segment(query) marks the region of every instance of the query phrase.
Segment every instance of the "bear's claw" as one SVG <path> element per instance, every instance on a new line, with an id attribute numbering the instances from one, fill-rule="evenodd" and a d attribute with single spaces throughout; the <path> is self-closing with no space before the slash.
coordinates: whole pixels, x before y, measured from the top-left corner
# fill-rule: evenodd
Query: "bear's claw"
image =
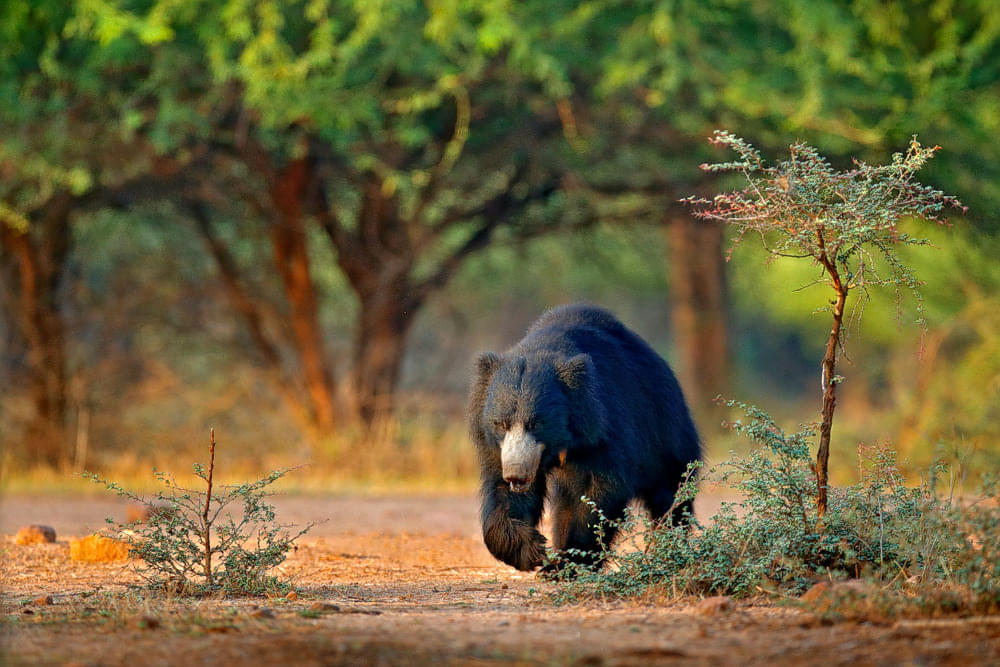
<path id="1" fill-rule="evenodd" d="M 484 540 L 490 552 L 498 559 L 522 571 L 531 571 L 541 566 L 545 558 L 546 538 L 534 527 L 521 521 L 507 517 L 499 517 L 484 529 Z"/>

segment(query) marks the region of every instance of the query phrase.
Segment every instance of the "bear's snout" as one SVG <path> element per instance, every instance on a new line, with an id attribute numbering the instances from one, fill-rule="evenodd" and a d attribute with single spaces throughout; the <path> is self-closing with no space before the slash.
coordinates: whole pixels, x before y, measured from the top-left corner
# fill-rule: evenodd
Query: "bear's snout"
<path id="1" fill-rule="evenodd" d="M 541 457 L 542 445 L 529 433 L 525 431 L 523 424 L 516 424 L 506 433 L 501 446 L 501 454 L 502 474 L 504 481 L 508 482 L 512 491 L 522 493 L 529 490 L 537 472 Z"/>
<path id="2" fill-rule="evenodd" d="M 527 480 L 523 480 L 512 478 L 508 480 L 511 490 L 516 493 L 524 493 L 529 490 L 531 485 L 531 481 Z"/>

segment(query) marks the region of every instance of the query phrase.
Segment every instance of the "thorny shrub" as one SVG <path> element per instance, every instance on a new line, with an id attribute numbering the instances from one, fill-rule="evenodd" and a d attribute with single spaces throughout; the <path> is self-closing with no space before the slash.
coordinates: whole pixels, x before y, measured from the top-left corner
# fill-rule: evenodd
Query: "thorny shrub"
<path id="1" fill-rule="evenodd" d="M 799 141 L 789 147 L 789 158 L 769 166 L 759 151 L 743 139 L 727 131 L 716 131 L 710 141 L 736 152 L 737 161 L 701 165 L 704 170 L 717 173 L 730 172 L 741 174 L 748 184 L 743 189 L 717 195 L 711 200 L 693 197 L 682 200 L 694 206 L 696 218 L 729 224 L 736 229 L 735 245 L 748 234 L 757 234 L 770 255 L 811 261 L 821 270 L 817 282 L 826 283 L 832 291 L 829 309 L 833 320 L 821 365 L 822 412 L 815 468 L 817 515 L 822 518 L 829 505 L 828 464 L 837 388 L 843 378 L 836 373 L 838 353 L 843 351 L 847 331 L 842 329 L 850 292 L 857 296 L 846 324 L 859 323 L 872 286 L 890 286 L 896 290 L 898 315 L 901 289 L 908 289 L 917 300 L 918 322 L 924 327 L 919 280 L 897 255 L 896 246 L 930 245 L 928 240 L 910 236 L 899 229 L 901 220 L 915 218 L 944 224 L 946 208 L 966 209 L 957 199 L 914 179 L 940 147 L 924 147 L 913 137 L 906 152 L 893 154 L 890 164 L 871 165 L 855 160 L 854 168 L 839 172 L 814 148 Z"/>
<path id="2" fill-rule="evenodd" d="M 939 463 L 913 488 L 907 486 L 889 446 L 860 447 L 862 478 L 856 485 L 831 489 L 829 508 L 821 523 L 814 504 L 815 474 L 808 448 L 816 425 L 805 425 L 792 434 L 780 429 L 763 410 L 731 400 L 725 404 L 742 410 L 745 417 L 729 425 L 760 446 L 745 456 L 734 454 L 703 476 L 703 481 L 725 482 L 744 498 L 738 502 L 724 502 L 717 514 L 704 524 L 691 516 L 687 525 L 670 525 L 630 511 L 621 521 L 611 522 L 591 503 L 599 518 L 594 527 L 599 537 L 615 522 L 623 534 L 614 546 L 604 542 L 592 562 L 604 562 L 604 568 L 565 563 L 557 576 L 563 583 L 553 594 L 557 602 L 602 598 L 728 594 L 739 597 L 762 593 L 784 596 L 800 594 L 819 581 L 860 577 L 881 584 L 876 590 L 888 597 L 898 596 L 919 612 L 995 611 L 1000 605 L 1000 485 L 992 479 L 974 504 L 964 503 L 938 488 L 948 469 Z M 677 505 L 696 496 L 693 474 L 678 491 Z"/>
<path id="3" fill-rule="evenodd" d="M 167 487 L 147 499 L 115 483 L 88 472 L 84 476 L 142 507 L 144 517 L 126 524 L 107 519 L 112 528 L 110 536 L 127 542 L 132 557 L 138 560 L 136 570 L 150 587 L 184 595 L 218 592 L 229 595 L 255 595 L 284 592 L 290 588 L 290 583 L 268 573 L 284 561 L 297 540 L 312 527 L 311 523 L 295 532 L 288 531 L 293 526 L 277 523 L 273 506 L 265 501 L 272 494 L 265 489 L 296 468 L 278 469 L 255 481 L 234 485 L 220 485 L 221 493 L 213 489 L 215 439 L 213 430 L 210 446 L 210 461 L 207 469 L 199 463 L 193 464 L 193 473 L 205 483 L 205 490 L 187 488 L 179 485 L 172 474 L 154 470 L 154 475 Z"/>

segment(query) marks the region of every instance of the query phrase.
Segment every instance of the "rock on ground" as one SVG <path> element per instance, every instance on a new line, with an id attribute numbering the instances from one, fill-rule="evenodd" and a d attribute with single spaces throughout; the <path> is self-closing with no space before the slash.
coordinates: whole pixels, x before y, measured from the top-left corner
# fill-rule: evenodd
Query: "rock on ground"
<path id="1" fill-rule="evenodd" d="M 21 527 L 17 532 L 15 539 L 15 543 L 21 545 L 44 543 L 53 543 L 56 539 L 56 533 L 54 528 L 46 525 L 36 524 L 32 524 Z"/>

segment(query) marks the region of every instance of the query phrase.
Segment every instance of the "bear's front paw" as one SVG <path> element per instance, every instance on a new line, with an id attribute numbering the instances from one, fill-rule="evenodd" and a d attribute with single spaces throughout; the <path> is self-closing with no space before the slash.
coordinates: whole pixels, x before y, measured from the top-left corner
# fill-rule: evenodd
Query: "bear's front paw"
<path id="1" fill-rule="evenodd" d="M 546 538 L 532 526 L 521 521 L 504 517 L 504 520 L 490 521 L 484 528 L 484 540 L 490 552 L 498 559 L 522 571 L 531 571 L 542 565 L 545 555 Z"/>
<path id="2" fill-rule="evenodd" d="M 542 565 L 545 559 L 546 538 L 535 528 L 527 524 L 514 520 L 520 546 L 512 555 L 514 559 L 508 562 L 520 571 L 531 571 Z"/>

